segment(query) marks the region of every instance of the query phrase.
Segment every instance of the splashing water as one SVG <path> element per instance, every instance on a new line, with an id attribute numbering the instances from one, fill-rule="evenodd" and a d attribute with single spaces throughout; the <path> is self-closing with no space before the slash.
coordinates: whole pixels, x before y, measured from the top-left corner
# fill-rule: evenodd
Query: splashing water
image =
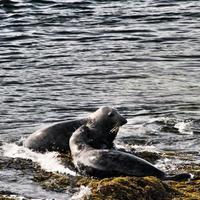
<path id="1" fill-rule="evenodd" d="M 193 133 L 191 126 L 191 122 L 177 122 L 179 123 L 175 124 L 175 128 L 177 128 L 180 134 L 187 134 L 192 135 Z"/>
<path id="2" fill-rule="evenodd" d="M 49 172 L 57 172 L 71 175 L 75 176 L 76 174 L 75 172 L 62 165 L 60 161 L 57 156 L 58 156 L 58 153 L 56 152 L 48 152 L 43 154 L 34 152 L 32 150 L 28 149 L 23 146 L 19 146 L 13 143 L 5 143 L 2 147 L 3 152 L 3 156 L 15 158 L 31 159 L 34 162 L 39 163 L 42 169 Z"/>
<path id="3" fill-rule="evenodd" d="M 91 193 L 91 191 L 89 187 L 81 186 L 79 192 L 75 193 L 70 199 L 71 200 L 80 200 L 84 198 L 86 196 L 90 195 Z"/>
<path id="4" fill-rule="evenodd" d="M 130 150 L 135 149 L 137 153 L 138 152 L 142 152 L 146 151 L 151 152 L 159 153 L 159 149 L 157 148 L 153 145 L 131 145 L 133 144 L 129 145 L 131 144 L 117 143 L 115 141 L 115 145 L 117 149 L 123 149 L 127 151 L 132 151 Z"/>

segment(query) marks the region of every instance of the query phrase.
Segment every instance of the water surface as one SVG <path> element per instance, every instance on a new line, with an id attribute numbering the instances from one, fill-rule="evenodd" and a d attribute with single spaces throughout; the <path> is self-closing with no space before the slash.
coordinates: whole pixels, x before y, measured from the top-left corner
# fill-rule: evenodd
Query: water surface
<path id="1" fill-rule="evenodd" d="M 99 107 L 106 105 L 116 107 L 121 113 L 127 117 L 129 122 L 120 131 L 117 142 L 122 143 L 134 139 L 140 141 L 148 147 L 152 147 L 158 151 L 170 151 L 185 152 L 193 155 L 193 161 L 199 161 L 200 107 L 200 44 L 200 2 L 194 0 L 190 1 L 178 0 L 169 1 L 165 0 L 152 1 L 130 0 L 122 1 L 84 0 L 34 0 L 6 1 L 0 1 L 0 98 L 1 103 L 0 116 L 0 141 L 5 145 L 18 142 L 40 127 L 55 122 L 77 118 L 85 116 Z M 23 177 L 25 185 L 20 185 L 21 193 L 19 193 L 17 183 L 21 178 L 17 171 L 10 171 L 0 173 L 0 185 L 5 185 L 8 190 L 28 198 L 26 187 L 40 187 L 29 181 L 29 177 Z M 44 191 L 44 199 L 54 195 Z M 11 176 L 16 178 L 16 184 L 7 177 Z M 57 199 L 67 198 L 58 193 Z"/>

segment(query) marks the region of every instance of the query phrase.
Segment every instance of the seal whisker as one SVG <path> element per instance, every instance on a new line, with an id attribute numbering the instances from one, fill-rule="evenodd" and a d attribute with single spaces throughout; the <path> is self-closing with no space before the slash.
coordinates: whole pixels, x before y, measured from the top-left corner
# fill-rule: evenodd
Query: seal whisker
<path id="1" fill-rule="evenodd" d="M 110 133 L 117 133 L 119 129 L 119 124 L 117 122 L 114 127 L 110 130 Z"/>

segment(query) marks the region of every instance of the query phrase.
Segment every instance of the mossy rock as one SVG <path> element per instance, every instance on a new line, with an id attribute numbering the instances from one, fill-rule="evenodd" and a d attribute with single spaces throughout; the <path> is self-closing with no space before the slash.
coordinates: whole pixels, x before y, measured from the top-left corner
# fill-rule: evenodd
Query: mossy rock
<path id="1" fill-rule="evenodd" d="M 154 177 L 146 177 L 142 178 L 134 177 L 118 177 L 114 178 L 108 178 L 98 181 L 94 181 L 92 182 L 88 185 L 91 189 L 91 195 L 88 196 L 83 199 L 86 200 L 102 200 L 100 199 L 109 200 L 147 200 L 145 199 L 152 200 L 167 200 L 172 198 L 176 193 L 177 192 L 169 187 L 169 186 L 158 179 Z"/>
<path id="2" fill-rule="evenodd" d="M 186 164 L 188 165 L 183 165 L 179 167 L 178 168 L 179 171 L 187 171 L 193 174 L 194 176 L 195 177 L 191 180 L 190 181 L 176 182 L 172 181 L 167 183 L 171 186 L 169 187 L 171 187 L 176 189 L 179 193 L 179 195 L 172 200 L 200 200 L 200 165 L 190 164 Z"/>
<path id="3" fill-rule="evenodd" d="M 37 182 L 44 188 L 49 190 L 58 191 L 58 192 L 61 191 L 65 190 L 69 185 L 69 178 L 66 176 L 55 173 L 49 172 L 47 172 L 43 170 L 39 170 L 34 176 L 33 180 L 36 182 Z"/>
<path id="4" fill-rule="evenodd" d="M 8 191 L 0 191 L 0 200 L 16 200 L 17 199 L 14 194 Z"/>
<path id="5" fill-rule="evenodd" d="M 8 195 L 0 195 L 0 200 L 17 200 L 15 198 L 7 196 Z"/>
<path id="6" fill-rule="evenodd" d="M 178 182 L 174 181 L 162 181 L 154 177 L 141 177 L 139 178 L 135 177 L 122 177 L 110 178 L 99 180 L 94 180 L 88 185 L 91 189 L 91 195 L 87 196 L 84 200 L 98 200 L 102 199 L 111 200 L 200 200 L 200 165 L 190 164 L 184 165 L 178 168 L 179 172 L 187 171 L 193 174 L 194 178 L 188 181 L 182 181 Z"/>
<path id="7" fill-rule="evenodd" d="M 75 171 L 76 170 L 73 163 L 72 158 L 70 153 L 65 153 L 67 154 L 61 153 L 63 154 L 59 154 L 58 157 L 61 161 L 61 163 L 65 166 L 66 166 L 71 170 Z"/>
<path id="8" fill-rule="evenodd" d="M 179 195 L 172 200 L 200 200 L 200 177 L 199 180 L 193 180 L 189 182 L 173 182 L 169 183 L 170 186 L 174 188 L 176 188 L 176 189 L 179 193 Z"/>
<path id="9" fill-rule="evenodd" d="M 25 172 L 32 171 L 34 171 L 37 167 L 38 169 L 39 165 L 35 163 L 34 164 L 31 160 L 19 158 L 0 157 L 0 169 L 7 169 L 12 168 L 17 170 L 21 170 Z"/>
<path id="10" fill-rule="evenodd" d="M 37 182 L 45 189 L 58 192 L 62 192 L 66 190 L 73 190 L 80 187 L 82 185 L 86 186 L 87 185 L 92 181 L 93 181 L 93 178 L 80 176 L 75 176 L 64 174 L 55 173 L 51 172 L 47 172 L 43 170 L 39 169 L 34 175 L 33 181 Z"/>
<path id="11" fill-rule="evenodd" d="M 85 196 L 83 200 L 102 200 L 100 199 L 109 200 L 200 200 L 200 165 L 192 164 L 177 166 L 178 168 L 174 173 L 187 171 L 195 175 L 194 179 L 188 182 L 188 181 L 177 182 L 173 181 L 166 181 L 164 182 L 154 177 L 117 177 L 113 178 L 97 179 L 90 177 L 74 176 L 63 174 L 48 172 L 43 170 L 35 163 L 31 161 L 18 158 L 5 158 L 0 160 L 0 169 L 12 168 L 16 169 L 21 170 L 25 173 L 33 176 L 33 180 L 44 188 L 48 190 L 59 192 L 77 192 L 77 188 L 83 185 L 87 186 L 91 189 L 91 193 L 89 196 Z M 71 161 L 71 157 L 68 153 L 67 155 L 61 155 L 60 157 L 64 163 L 72 169 L 74 167 Z M 9 192 L 4 194 L 0 194 L 0 200 L 3 199 L 13 199 L 13 197 L 9 195 Z M 168 156 L 174 156 L 173 154 Z"/>
<path id="12" fill-rule="evenodd" d="M 198 179 L 199 176 L 200 178 L 200 164 L 187 164 L 179 166 L 177 168 L 178 171 L 187 171 L 193 175 L 194 175 L 194 179 Z"/>

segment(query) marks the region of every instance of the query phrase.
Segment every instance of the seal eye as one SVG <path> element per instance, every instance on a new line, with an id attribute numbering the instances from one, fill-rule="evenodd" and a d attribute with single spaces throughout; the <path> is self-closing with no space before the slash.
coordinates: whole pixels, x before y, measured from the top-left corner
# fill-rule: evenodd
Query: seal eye
<path id="1" fill-rule="evenodd" d="M 109 112 L 108 115 L 109 117 L 113 117 L 114 115 L 114 113 L 113 112 Z"/>

